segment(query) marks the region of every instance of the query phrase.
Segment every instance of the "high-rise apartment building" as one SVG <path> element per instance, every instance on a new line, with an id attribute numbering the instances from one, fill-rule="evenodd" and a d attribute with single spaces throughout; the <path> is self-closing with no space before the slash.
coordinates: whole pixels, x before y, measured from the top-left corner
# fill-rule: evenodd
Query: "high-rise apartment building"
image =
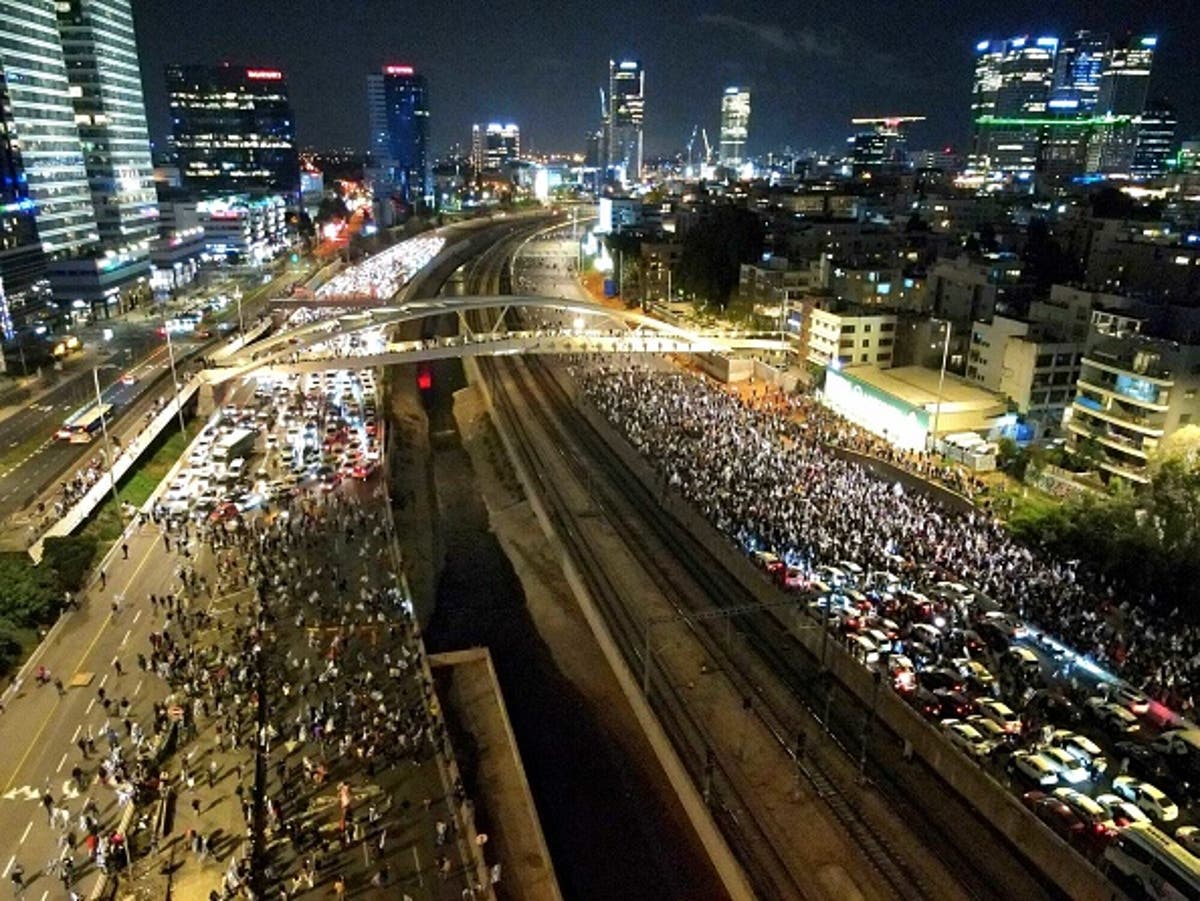
<path id="1" fill-rule="evenodd" d="M 57 12 L 68 76 L 100 240 L 113 249 L 150 242 L 157 234 L 158 211 L 133 20 L 129 0 L 58 0 Z"/>
<path id="2" fill-rule="evenodd" d="M 640 179 L 643 161 L 644 73 L 641 63 L 633 60 L 610 61 L 607 121 L 608 134 L 607 139 L 608 168 L 617 172 L 617 177 L 626 182 L 635 182 Z"/>
<path id="3" fill-rule="evenodd" d="M 1130 172 L 1135 179 L 1143 180 L 1161 177 L 1167 174 L 1175 149 L 1178 118 L 1174 108 L 1164 101 L 1154 101 L 1147 104 L 1142 114 L 1134 119 L 1136 136 Z"/>
<path id="4" fill-rule="evenodd" d="M 721 165 L 731 168 L 740 167 L 745 160 L 745 148 L 748 137 L 748 128 L 751 106 L 750 91 L 732 86 L 725 89 L 721 99 L 720 141 L 719 148 Z"/>
<path id="5" fill-rule="evenodd" d="M 299 197 L 299 167 L 295 141 L 295 127 L 284 73 L 276 69 L 231 66 L 169 65 L 166 69 L 166 84 L 172 120 L 170 143 L 176 154 L 183 187 L 206 194 L 238 192 L 276 193 Z"/>
<path id="6" fill-rule="evenodd" d="M 54 0 L 0 0 L 0 60 L 6 96 L 0 115 L 11 153 L 7 155 L 6 165 L 17 165 L 23 186 L 14 188 L 21 202 L 29 202 L 35 213 L 38 240 L 46 253 L 56 254 L 80 250 L 96 242 L 99 238 L 72 95 L 64 58 Z"/>
<path id="7" fill-rule="evenodd" d="M 409 65 L 384 65 L 381 72 L 367 76 L 368 108 L 372 138 L 372 152 L 378 172 L 376 186 L 397 193 L 408 203 L 415 204 L 432 195 L 431 173 L 428 156 L 429 100 L 426 79 Z"/>
<path id="8" fill-rule="evenodd" d="M 517 162 L 520 157 L 520 130 L 516 124 L 489 123 L 485 126 L 477 124 L 472 127 L 472 165 L 477 173 L 486 170 L 500 170 L 512 163 Z"/>

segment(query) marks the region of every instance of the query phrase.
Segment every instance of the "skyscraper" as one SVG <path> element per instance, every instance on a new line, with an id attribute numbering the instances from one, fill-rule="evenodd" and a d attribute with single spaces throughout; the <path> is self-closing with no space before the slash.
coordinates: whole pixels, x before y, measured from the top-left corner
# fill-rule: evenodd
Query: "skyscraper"
<path id="1" fill-rule="evenodd" d="M 1131 166 L 1131 174 L 1136 179 L 1143 180 L 1161 177 L 1167 174 L 1169 163 L 1174 154 L 1178 119 L 1174 108 L 1164 101 L 1154 101 L 1147 104 L 1141 115 L 1135 119 L 1136 137 Z"/>
<path id="2" fill-rule="evenodd" d="M 750 117 L 750 91 L 731 86 L 725 89 L 721 99 L 721 112 L 719 153 L 721 165 L 732 168 L 740 167 L 745 159 L 745 147 L 748 137 L 748 125 Z"/>
<path id="3" fill-rule="evenodd" d="M 1005 41 L 982 41 L 976 47 L 975 80 L 972 95 L 973 128 L 972 163 L 976 168 L 1010 174 L 1032 173 L 1037 166 L 1041 124 L 1035 121 L 1047 113 L 1058 42 L 1058 38 L 1018 36 Z"/>
<path id="4" fill-rule="evenodd" d="M 472 165 L 476 172 L 502 169 L 511 163 L 517 162 L 520 156 L 520 130 L 516 124 L 489 123 L 485 126 L 475 124 L 472 130 Z"/>
<path id="5" fill-rule="evenodd" d="M 1111 49 L 1099 83 L 1098 112 L 1118 116 L 1139 116 L 1146 106 L 1151 70 L 1157 39 L 1154 35 L 1135 38 L 1130 38 Z"/>
<path id="6" fill-rule="evenodd" d="M 385 65 L 380 73 L 368 75 L 368 101 L 372 135 L 372 148 L 380 173 L 377 184 L 400 195 L 407 203 L 416 204 L 432 193 L 431 173 L 428 158 L 429 105 L 427 84 L 424 76 L 415 72 L 411 65 Z"/>
<path id="7" fill-rule="evenodd" d="M 609 168 L 617 171 L 617 177 L 624 182 L 637 182 L 641 177 L 643 157 L 644 73 L 640 62 L 632 60 L 610 61 L 607 121 L 608 130 L 607 151 Z"/>
<path id="8" fill-rule="evenodd" d="M 299 172 L 294 123 L 284 73 L 276 69 L 196 65 L 167 65 L 166 82 L 172 119 L 171 144 L 177 155 L 183 186 L 204 193 L 236 192 L 277 193 L 299 196 Z"/>
<path id="9" fill-rule="evenodd" d="M 134 27 L 129 0 L 59 0 L 57 10 L 65 58 L 100 239 L 113 248 L 147 242 L 156 236 L 158 213 Z"/>
<path id="10" fill-rule="evenodd" d="M 1109 57 L 1111 41 L 1108 34 L 1085 31 L 1079 31 L 1061 44 L 1055 61 L 1053 78 L 1048 106 L 1051 111 L 1058 114 L 1090 114 L 1096 107 L 1099 95 L 1101 78 Z"/>
<path id="11" fill-rule="evenodd" d="M 23 187 L 13 187 L 21 202 L 31 202 L 35 211 L 38 237 L 45 252 L 54 254 L 82 249 L 98 240 L 96 222 L 63 52 L 54 0 L 0 0 L 0 65 L 7 94 L 0 116 L 9 147 L 5 165 L 19 165 Z"/>

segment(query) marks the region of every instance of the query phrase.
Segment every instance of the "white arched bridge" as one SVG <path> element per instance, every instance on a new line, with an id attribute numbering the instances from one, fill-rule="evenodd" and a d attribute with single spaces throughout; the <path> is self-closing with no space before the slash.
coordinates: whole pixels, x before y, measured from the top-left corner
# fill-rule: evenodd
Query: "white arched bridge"
<path id="1" fill-rule="evenodd" d="M 481 355 L 604 353 L 723 353 L 741 350 L 786 350 L 786 342 L 756 334 L 698 331 L 667 323 L 635 311 L 611 308 L 593 302 L 534 296 L 499 295 L 433 298 L 389 306 L 364 305 L 349 309 L 338 307 L 339 314 L 300 325 L 246 347 L 241 353 L 230 356 L 223 367 L 206 370 L 203 378 L 212 385 L 262 370 L 300 372 L 349 367 L 367 367 Z M 392 340 L 387 336 L 400 324 L 447 315 L 457 316 L 460 331 L 457 335 L 405 341 Z M 510 328 L 507 320 L 515 308 L 542 315 L 543 324 Z M 472 328 L 468 313 L 496 311 L 485 328 Z M 326 305 L 300 302 L 288 305 L 316 310 Z"/>

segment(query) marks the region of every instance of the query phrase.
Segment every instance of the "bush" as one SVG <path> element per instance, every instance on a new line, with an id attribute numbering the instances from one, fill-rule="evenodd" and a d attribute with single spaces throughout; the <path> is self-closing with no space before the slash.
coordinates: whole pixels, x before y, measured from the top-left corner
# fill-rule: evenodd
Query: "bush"
<path id="1" fill-rule="evenodd" d="M 0 674 L 7 674 L 21 658 L 22 648 L 20 630 L 9 620 L 0 617 Z"/>
<path id="2" fill-rule="evenodd" d="M 44 554 L 43 561 L 55 575 L 60 591 L 78 592 L 83 588 L 87 573 L 99 549 L 98 540 L 92 535 L 82 534 L 70 536 L 48 538 L 44 543 Z"/>
<path id="3" fill-rule="evenodd" d="M 59 588 L 57 574 L 48 567 L 35 567 L 26 553 L 0 554 L 0 616 L 19 626 L 32 627 L 52 621 L 62 606 L 63 595 Z"/>

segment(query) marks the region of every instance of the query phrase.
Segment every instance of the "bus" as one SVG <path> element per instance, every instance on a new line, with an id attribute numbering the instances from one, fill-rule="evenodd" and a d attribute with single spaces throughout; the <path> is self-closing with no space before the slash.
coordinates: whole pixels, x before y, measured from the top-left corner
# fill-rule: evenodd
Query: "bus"
<path id="1" fill-rule="evenodd" d="M 1135 897 L 1166 901 L 1197 901 L 1200 897 L 1200 861 L 1172 839 L 1166 833 L 1147 822 L 1134 822 L 1123 828 L 1113 842 L 1104 852 L 1109 871 L 1115 882 Z"/>
<path id="2" fill-rule="evenodd" d="M 54 435 L 59 440 L 75 444 L 90 443 L 94 433 L 102 428 L 102 421 L 104 417 L 109 417 L 113 409 L 113 405 L 108 403 L 93 403 L 72 414 Z"/>

